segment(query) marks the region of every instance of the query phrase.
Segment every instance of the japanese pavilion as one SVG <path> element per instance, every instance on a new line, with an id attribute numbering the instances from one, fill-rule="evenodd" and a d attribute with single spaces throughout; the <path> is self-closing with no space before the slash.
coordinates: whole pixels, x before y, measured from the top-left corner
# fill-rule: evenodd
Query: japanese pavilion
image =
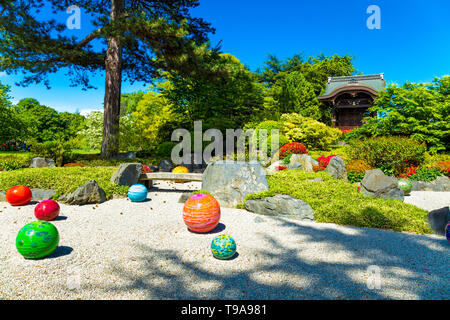
<path id="1" fill-rule="evenodd" d="M 367 111 L 372 105 L 377 93 L 385 88 L 384 73 L 373 75 L 365 75 L 341 77 L 329 77 L 324 94 L 318 97 L 319 100 L 332 110 L 332 126 L 344 130 L 350 130 L 361 126 L 363 117 L 376 115 Z"/>

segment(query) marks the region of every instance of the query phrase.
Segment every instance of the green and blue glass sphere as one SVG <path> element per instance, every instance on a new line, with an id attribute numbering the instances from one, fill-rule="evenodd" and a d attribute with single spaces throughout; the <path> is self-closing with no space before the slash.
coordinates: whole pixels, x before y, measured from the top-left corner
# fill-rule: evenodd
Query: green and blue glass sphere
<path id="1" fill-rule="evenodd" d="M 128 191 L 128 198 L 133 202 L 141 202 L 146 200 L 148 191 L 146 187 L 142 184 L 135 184 L 131 186 L 130 187 Z"/>
<path id="2" fill-rule="evenodd" d="M 224 260 L 232 258 L 235 255 L 236 251 L 236 243 L 234 239 L 228 235 L 227 234 L 223 234 L 216 237 L 212 240 L 211 247 L 211 251 L 214 257 L 218 259 Z"/>
<path id="3" fill-rule="evenodd" d="M 19 232 L 16 238 L 16 248 L 21 255 L 28 259 L 39 259 L 49 255 L 55 251 L 59 243 L 59 234 L 57 228 L 49 222 L 45 221 L 35 221 L 25 225 Z"/>
<path id="4" fill-rule="evenodd" d="M 409 195 L 412 189 L 412 185 L 411 181 L 407 179 L 399 178 L 397 184 L 399 189 L 403 190 L 404 194 L 405 195 Z"/>

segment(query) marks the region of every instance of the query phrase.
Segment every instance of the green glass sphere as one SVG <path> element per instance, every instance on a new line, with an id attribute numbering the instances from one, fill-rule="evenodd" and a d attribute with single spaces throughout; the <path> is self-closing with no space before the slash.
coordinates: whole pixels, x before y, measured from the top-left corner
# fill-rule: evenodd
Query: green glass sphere
<path id="1" fill-rule="evenodd" d="M 409 195 L 412 189 L 412 185 L 411 181 L 407 179 L 399 178 L 398 181 L 398 188 L 404 191 L 404 195 Z"/>
<path id="2" fill-rule="evenodd" d="M 59 241 L 59 234 L 57 228 L 49 222 L 45 221 L 35 221 L 25 225 L 19 232 L 16 238 L 16 247 L 19 253 L 28 259 L 40 259 L 54 252 L 58 245 Z"/>

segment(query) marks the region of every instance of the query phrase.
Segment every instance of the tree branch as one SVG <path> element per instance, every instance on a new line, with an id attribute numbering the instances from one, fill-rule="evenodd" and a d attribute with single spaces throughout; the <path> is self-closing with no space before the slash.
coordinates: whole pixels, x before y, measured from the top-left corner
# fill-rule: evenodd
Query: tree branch
<path id="1" fill-rule="evenodd" d="M 81 41 L 76 45 L 74 49 L 80 49 L 83 47 L 98 36 L 98 34 L 102 31 L 104 27 L 103 27 L 96 30 L 87 36 Z"/>

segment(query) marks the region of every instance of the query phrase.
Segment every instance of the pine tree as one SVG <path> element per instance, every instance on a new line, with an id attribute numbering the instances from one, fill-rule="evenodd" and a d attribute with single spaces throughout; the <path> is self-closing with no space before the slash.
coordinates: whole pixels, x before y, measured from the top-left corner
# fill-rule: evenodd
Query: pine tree
<path id="1" fill-rule="evenodd" d="M 84 89 L 93 88 L 89 81 L 89 76 L 92 72 L 105 71 L 104 122 L 102 149 L 102 157 L 109 157 L 118 153 L 119 121 L 122 75 L 132 83 L 136 81 L 150 82 L 161 75 L 162 70 L 176 71 L 181 75 L 207 73 L 204 62 L 215 50 L 208 50 L 207 35 L 214 31 L 209 24 L 202 19 L 191 16 L 189 10 L 199 5 L 198 0 L 162 0 L 158 1 L 144 0 L 52 0 L 46 1 L 54 13 L 65 11 L 71 4 L 83 9 L 83 14 L 90 15 L 92 24 L 98 28 L 83 39 L 64 36 L 66 25 L 51 19 L 43 22 L 39 12 L 45 5 L 43 0 L 20 0 L 10 1 L 0 0 L 0 71 L 5 71 L 9 74 L 21 71 L 26 75 L 19 84 L 26 86 L 32 83 L 44 83 L 49 89 L 48 75 L 62 69 L 67 69 L 74 85 L 81 85 Z M 101 44 L 93 47 L 94 40 Z"/>

